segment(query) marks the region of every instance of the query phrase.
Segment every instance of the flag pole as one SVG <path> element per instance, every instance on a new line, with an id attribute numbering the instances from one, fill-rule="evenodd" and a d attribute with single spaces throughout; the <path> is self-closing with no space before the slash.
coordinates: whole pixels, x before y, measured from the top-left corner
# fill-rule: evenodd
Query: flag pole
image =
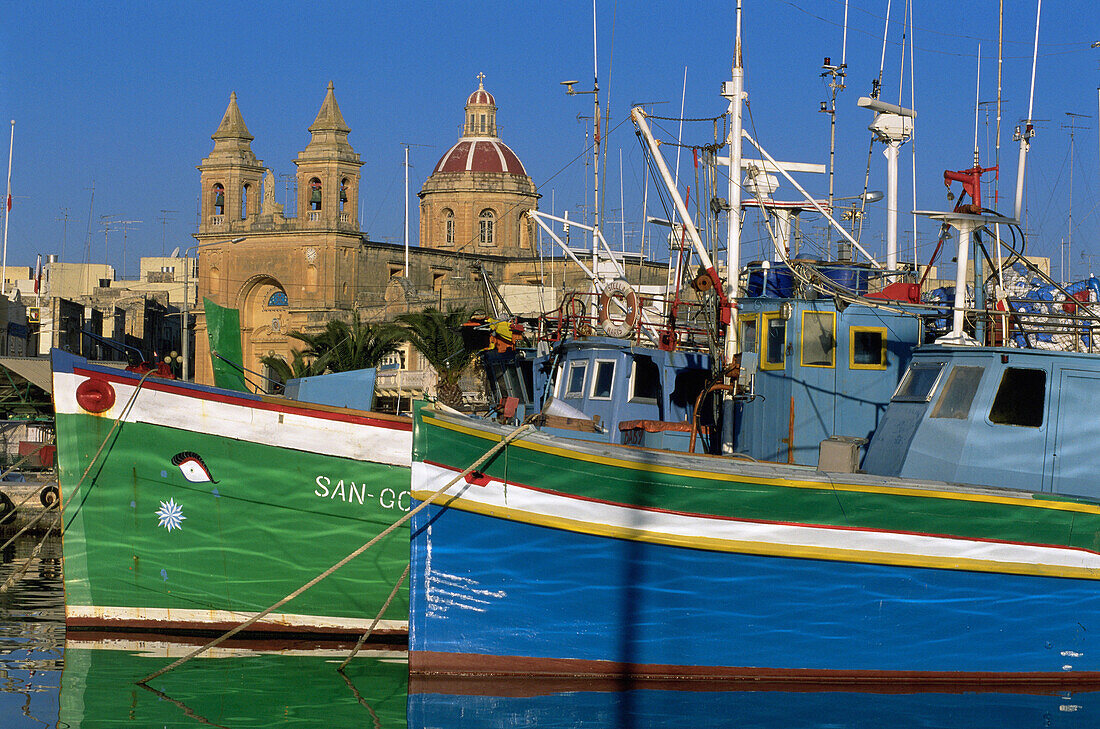
<path id="1" fill-rule="evenodd" d="M 9 154 L 7 178 L 7 191 L 5 205 L 5 214 L 2 258 L 0 256 L 0 295 L 6 296 L 6 259 L 8 235 L 8 222 L 12 205 L 11 184 L 12 153 L 14 138 L 14 133 L 15 119 L 11 120 L 11 137 L 9 147 Z"/>

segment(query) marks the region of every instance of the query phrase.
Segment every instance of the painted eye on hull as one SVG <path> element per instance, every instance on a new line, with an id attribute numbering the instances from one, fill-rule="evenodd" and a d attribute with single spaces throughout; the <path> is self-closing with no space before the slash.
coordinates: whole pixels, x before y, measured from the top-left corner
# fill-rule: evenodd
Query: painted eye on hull
<path id="1" fill-rule="evenodd" d="M 202 483 L 206 482 L 217 483 L 213 478 L 209 470 L 203 460 L 197 453 L 187 451 L 176 454 L 172 459 L 172 463 L 178 467 L 183 475 L 189 482 L 196 483 Z"/>

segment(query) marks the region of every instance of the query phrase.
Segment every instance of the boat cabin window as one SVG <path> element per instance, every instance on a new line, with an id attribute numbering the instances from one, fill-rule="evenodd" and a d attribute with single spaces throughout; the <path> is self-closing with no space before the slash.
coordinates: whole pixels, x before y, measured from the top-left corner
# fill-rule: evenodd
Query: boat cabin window
<path id="1" fill-rule="evenodd" d="M 1043 421 L 1045 398 L 1045 386 L 1046 372 L 1042 369 L 1006 368 L 993 403 L 989 416 L 991 423 L 1030 427 L 1040 427 Z"/>
<path id="2" fill-rule="evenodd" d="M 574 362 L 570 364 L 566 381 L 566 390 L 564 396 L 567 398 L 581 398 L 584 394 L 584 386 L 588 362 Z"/>
<path id="3" fill-rule="evenodd" d="M 893 401 L 928 402 L 944 368 L 944 363 L 915 363 L 909 367 L 893 397 Z"/>
<path id="4" fill-rule="evenodd" d="M 754 316 L 742 319 L 741 326 L 741 352 L 757 352 L 757 318 Z"/>
<path id="5" fill-rule="evenodd" d="M 614 377 L 615 362 L 611 360 L 597 360 L 595 363 L 595 369 L 592 387 L 592 391 L 590 397 L 593 399 L 610 399 L 612 394 Z"/>
<path id="6" fill-rule="evenodd" d="M 851 327 L 850 332 L 850 347 L 851 359 L 849 364 L 852 369 L 880 369 L 884 370 L 887 368 L 886 347 L 887 340 L 885 328 L 875 327 Z"/>
<path id="7" fill-rule="evenodd" d="M 532 401 L 530 394 L 531 386 L 529 369 L 531 363 L 516 363 L 516 365 L 493 365 L 492 369 L 494 374 L 494 393 L 498 400 L 505 397 L 517 397 L 521 403 L 527 404 Z M 523 364 L 527 364 L 528 373 L 523 371 Z"/>
<path id="8" fill-rule="evenodd" d="M 985 368 L 976 366 L 954 366 L 947 378 L 946 383 L 931 414 L 931 418 L 943 418 L 964 419 L 968 417 L 970 409 L 983 373 Z"/>
<path id="9" fill-rule="evenodd" d="M 785 364 L 786 338 L 786 321 L 778 312 L 773 314 L 765 314 L 763 318 L 765 330 L 763 334 L 764 338 L 762 342 L 764 349 L 762 356 L 761 368 L 774 370 L 783 369 Z"/>
<path id="10" fill-rule="evenodd" d="M 658 365 L 648 356 L 638 356 L 633 359 L 630 383 L 630 402 L 656 403 L 660 394 L 660 373 Z"/>
<path id="11" fill-rule="evenodd" d="M 804 311 L 802 318 L 802 365 L 813 367 L 835 367 L 836 342 L 835 331 L 835 315 L 831 312 L 820 312 Z"/>

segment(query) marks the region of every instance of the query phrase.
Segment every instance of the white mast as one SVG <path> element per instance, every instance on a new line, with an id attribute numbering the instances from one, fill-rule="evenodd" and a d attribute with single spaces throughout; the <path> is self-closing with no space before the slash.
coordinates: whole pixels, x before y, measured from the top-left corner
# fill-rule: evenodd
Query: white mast
<path id="1" fill-rule="evenodd" d="M 740 276 L 741 216 L 741 203 L 740 182 L 742 155 L 742 103 L 744 96 L 744 72 L 741 54 L 741 0 L 737 1 L 736 13 L 735 45 L 731 73 L 731 80 L 723 90 L 723 94 L 729 101 L 731 128 L 729 139 L 729 155 L 730 159 L 728 195 L 729 209 L 727 216 L 727 262 L 726 295 L 731 304 L 730 320 L 727 324 L 723 358 L 723 363 L 728 365 L 739 351 L 736 312 L 736 300 Z"/>
<path id="2" fill-rule="evenodd" d="M 9 147 L 9 154 L 7 178 L 7 191 L 5 201 L 5 215 L 2 260 L 0 263 L 0 295 L 6 296 L 6 258 L 8 235 L 8 224 L 12 202 L 11 187 L 12 154 L 14 139 L 14 133 L 15 119 L 11 120 L 11 137 Z"/>
<path id="3" fill-rule="evenodd" d="M 405 187 L 404 194 L 404 233 L 403 237 L 404 247 L 404 270 L 403 274 L 407 279 L 411 279 L 409 268 L 409 219 L 408 192 L 409 176 L 408 172 L 409 168 L 409 147 L 405 145 L 404 164 Z"/>
<path id="4" fill-rule="evenodd" d="M 1026 157 L 1030 141 L 1034 134 L 1032 122 L 1039 28 L 1041 9 L 1041 0 L 1037 0 L 1034 47 L 1031 80 L 1031 85 L 1027 118 L 1023 121 L 1024 125 L 1023 129 L 1018 129 L 1016 136 L 1020 144 L 1017 175 L 1014 218 L 1022 225 L 1024 186 L 1024 177 L 1026 162 Z"/>
<path id="5" fill-rule="evenodd" d="M 593 135 L 594 147 L 593 166 L 594 174 L 593 178 L 594 190 L 593 204 L 595 208 L 594 224 L 592 235 L 592 257 L 593 269 L 598 272 L 598 245 L 601 214 L 599 192 L 599 163 L 601 142 L 600 107 L 599 101 L 597 49 L 596 1 L 593 0 L 592 8 L 593 14 L 593 72 L 594 120 Z"/>

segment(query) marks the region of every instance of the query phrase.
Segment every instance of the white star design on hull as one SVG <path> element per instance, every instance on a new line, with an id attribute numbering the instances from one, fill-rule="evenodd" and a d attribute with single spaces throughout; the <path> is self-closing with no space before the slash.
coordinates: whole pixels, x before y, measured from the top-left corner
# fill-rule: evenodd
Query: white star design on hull
<path id="1" fill-rule="evenodd" d="M 163 526 L 170 532 L 174 529 L 178 529 L 182 528 L 181 522 L 187 518 L 183 515 L 181 506 L 175 503 L 172 497 L 166 502 L 160 502 L 161 508 L 155 513 L 159 518 L 158 526 Z"/>

